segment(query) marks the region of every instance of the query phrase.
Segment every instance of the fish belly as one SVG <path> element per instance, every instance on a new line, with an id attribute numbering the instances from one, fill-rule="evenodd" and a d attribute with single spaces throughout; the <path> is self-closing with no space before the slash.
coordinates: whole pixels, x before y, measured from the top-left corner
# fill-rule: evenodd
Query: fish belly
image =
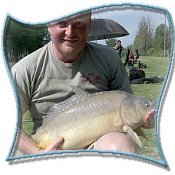
<path id="1" fill-rule="evenodd" d="M 59 147 L 62 149 L 74 149 L 84 147 L 90 144 L 95 141 L 100 137 L 105 134 L 116 131 L 117 129 L 114 123 L 114 120 L 115 112 L 109 112 L 102 114 L 86 120 L 78 124 L 74 127 L 70 128 L 66 131 L 61 133 L 60 134 L 64 136 L 65 142 Z"/>
<path id="2" fill-rule="evenodd" d="M 54 115 L 49 118 L 49 122 L 43 124 L 32 137 L 41 147 L 46 147 L 53 143 L 57 138 L 61 136 L 64 138 L 64 142 L 60 145 L 60 149 L 76 149 L 87 146 L 96 140 L 103 135 L 111 132 L 118 131 L 122 131 L 122 121 L 119 110 L 121 103 L 121 101 L 119 102 L 120 104 L 115 104 L 112 100 L 113 95 L 105 94 L 102 96 L 93 96 L 84 100 L 83 102 L 77 102 L 77 104 L 71 107 L 60 113 Z M 117 125 L 115 124 L 117 120 Z"/>

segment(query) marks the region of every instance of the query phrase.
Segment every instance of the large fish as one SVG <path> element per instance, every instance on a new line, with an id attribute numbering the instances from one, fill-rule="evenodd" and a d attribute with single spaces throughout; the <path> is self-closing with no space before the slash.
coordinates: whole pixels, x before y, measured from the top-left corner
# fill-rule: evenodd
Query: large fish
<path id="1" fill-rule="evenodd" d="M 84 147 L 91 144 L 95 141 L 100 137 L 105 134 L 118 131 L 119 132 L 126 132 L 130 138 L 132 138 L 139 147 L 141 147 L 141 143 L 138 136 L 139 135 L 146 137 L 140 127 L 144 122 L 145 117 L 151 109 L 156 109 L 157 102 L 153 100 L 141 97 L 139 97 L 121 90 L 107 91 L 96 93 L 88 93 L 79 87 L 71 86 L 75 94 L 75 95 L 64 101 L 53 106 L 50 110 L 51 114 L 44 116 L 43 123 L 41 127 L 37 130 L 36 134 L 32 136 L 38 147 L 42 147 L 46 148 L 55 141 L 58 137 L 62 136 L 64 138 L 64 142 L 60 145 L 59 149 L 76 149 Z"/>

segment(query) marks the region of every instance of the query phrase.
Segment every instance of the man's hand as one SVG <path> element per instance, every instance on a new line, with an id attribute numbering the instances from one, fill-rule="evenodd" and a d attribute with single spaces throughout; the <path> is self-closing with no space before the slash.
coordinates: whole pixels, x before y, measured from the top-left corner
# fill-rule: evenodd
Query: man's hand
<path id="1" fill-rule="evenodd" d="M 151 112 L 149 112 L 147 116 L 145 118 L 144 124 L 140 127 L 142 127 L 146 129 L 149 129 L 154 128 L 155 124 L 155 110 L 153 109 L 152 108 Z"/>
<path id="2" fill-rule="evenodd" d="M 61 149 L 59 149 L 60 144 L 64 141 L 63 137 L 59 137 L 53 144 L 49 146 L 45 149 L 41 149 L 39 152 L 39 153 L 52 152 L 61 151 Z"/>

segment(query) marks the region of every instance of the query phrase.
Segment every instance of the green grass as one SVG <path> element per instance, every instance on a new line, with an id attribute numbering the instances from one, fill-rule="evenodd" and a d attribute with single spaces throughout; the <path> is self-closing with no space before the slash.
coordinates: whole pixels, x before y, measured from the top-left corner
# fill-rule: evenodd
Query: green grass
<path id="1" fill-rule="evenodd" d="M 148 140 L 143 139 L 145 138 L 139 137 L 142 143 L 142 146 L 140 154 L 141 155 L 145 157 L 151 158 L 157 160 L 161 161 L 160 155 L 159 155 L 155 139 L 155 132 L 154 134 L 155 130 L 153 129 L 142 129 L 147 137 Z"/>
<path id="2" fill-rule="evenodd" d="M 141 60 L 141 63 L 146 63 L 147 67 L 146 69 L 142 69 L 145 71 L 146 77 L 147 78 L 153 77 L 156 76 L 162 76 L 165 78 L 167 73 L 169 62 L 169 58 L 159 57 L 142 57 L 142 55 L 139 59 L 140 62 Z M 134 95 L 140 96 L 153 99 L 157 101 L 159 98 L 162 87 L 164 82 L 160 82 L 162 83 L 148 84 L 132 84 L 131 86 L 133 90 Z M 155 139 L 154 129 L 143 129 L 148 139 L 148 141 L 147 141 L 141 137 L 140 138 L 141 141 L 143 145 L 141 151 L 141 155 L 146 157 L 158 160 L 162 160 L 161 159 L 158 152 Z M 32 130 L 33 124 L 32 122 L 24 122 L 22 126 L 25 131 L 27 134 L 31 134 Z M 28 111 L 27 111 L 24 116 L 23 119 L 26 120 L 30 119 L 30 115 Z M 136 67 L 138 66 L 136 65 L 135 65 Z"/>

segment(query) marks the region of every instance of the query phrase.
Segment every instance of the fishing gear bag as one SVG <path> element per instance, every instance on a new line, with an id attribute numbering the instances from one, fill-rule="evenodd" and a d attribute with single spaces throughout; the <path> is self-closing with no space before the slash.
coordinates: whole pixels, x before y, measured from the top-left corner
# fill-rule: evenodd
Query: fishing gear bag
<path id="1" fill-rule="evenodd" d="M 145 78 L 145 72 L 142 70 L 133 70 L 133 69 L 129 71 L 129 80 L 130 82 L 135 79 L 138 79 Z"/>
<path id="2" fill-rule="evenodd" d="M 163 76 L 153 76 L 155 77 L 145 78 L 135 79 L 131 80 L 131 82 L 129 83 L 134 84 L 144 84 L 157 83 L 162 82 L 164 80 Z"/>

